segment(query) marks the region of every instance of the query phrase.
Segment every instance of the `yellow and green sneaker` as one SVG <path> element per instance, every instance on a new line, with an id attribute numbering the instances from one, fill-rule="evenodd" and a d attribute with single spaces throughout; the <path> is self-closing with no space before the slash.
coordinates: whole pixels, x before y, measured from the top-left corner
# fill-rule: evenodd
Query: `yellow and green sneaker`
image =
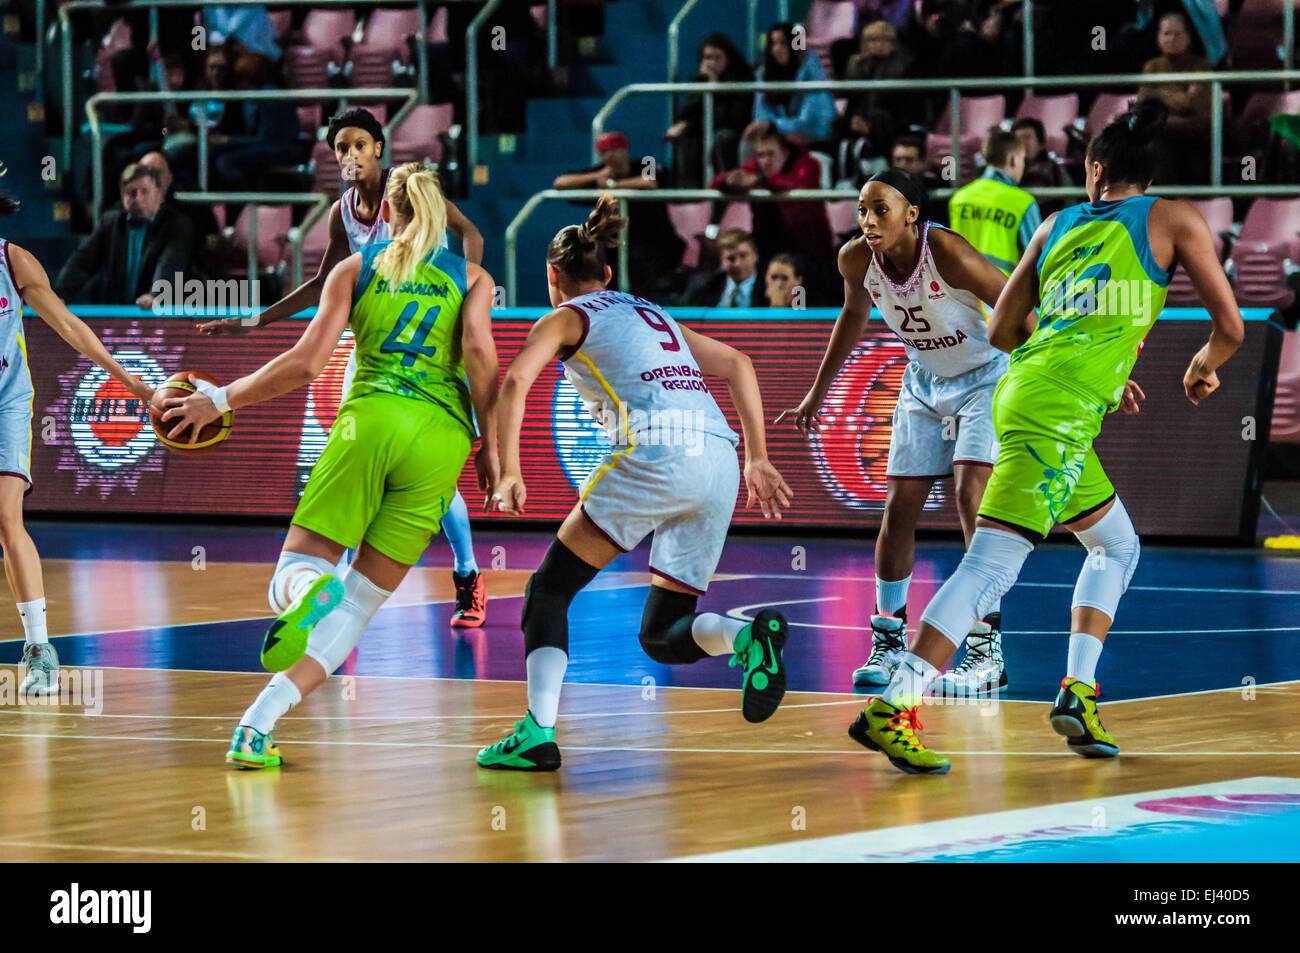
<path id="1" fill-rule="evenodd" d="M 479 750 L 476 759 L 479 766 L 491 769 L 531 771 L 555 771 L 561 766 L 560 750 L 555 742 L 555 727 L 545 728 L 538 725 L 529 710 L 522 721 L 515 724 L 513 733 L 495 744 Z"/>
<path id="2" fill-rule="evenodd" d="M 1097 700 L 1099 696 L 1099 682 L 1095 686 L 1066 676 L 1062 681 L 1060 691 L 1049 717 L 1053 730 L 1066 738 L 1070 750 L 1084 757 L 1095 758 L 1110 758 L 1119 754 L 1120 749 L 1114 738 L 1105 730 L 1100 721 Z"/>
<path id="3" fill-rule="evenodd" d="M 753 621 L 738 632 L 733 643 L 733 655 L 728 667 L 744 667 L 744 680 L 742 690 L 742 715 L 750 723 L 766 721 L 778 708 L 785 694 L 787 677 L 782 651 L 788 636 L 788 625 L 782 614 L 774 610 L 761 610 Z"/>
<path id="4" fill-rule="evenodd" d="M 225 761 L 241 768 L 256 769 L 281 766 L 282 762 L 281 754 L 270 733 L 263 734 L 250 727 L 241 725 L 236 727 L 230 748 L 226 755 Z"/>
<path id="5" fill-rule="evenodd" d="M 309 634 L 314 627 L 344 601 L 344 585 L 333 573 L 321 576 L 273 622 L 266 633 L 260 657 L 262 666 L 269 672 L 285 671 L 305 656 Z"/>
<path id="6" fill-rule="evenodd" d="M 925 747 L 915 735 L 915 731 L 923 727 L 918 720 L 916 707 L 905 708 L 893 706 L 877 696 L 860 714 L 848 732 L 851 738 L 868 748 L 883 752 L 895 767 L 906 773 L 919 774 L 947 773 L 951 765 L 949 759 Z"/>

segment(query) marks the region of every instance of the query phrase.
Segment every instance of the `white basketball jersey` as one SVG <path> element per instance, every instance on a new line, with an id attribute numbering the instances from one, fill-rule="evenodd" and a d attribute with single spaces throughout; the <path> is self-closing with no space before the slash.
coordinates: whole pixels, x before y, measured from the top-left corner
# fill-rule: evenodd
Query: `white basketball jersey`
<path id="1" fill-rule="evenodd" d="M 32 399 L 33 389 L 26 356 L 22 320 L 22 302 L 13 272 L 8 241 L 0 238 L 0 409 L 14 402 L 21 403 L 26 411 Z"/>
<path id="2" fill-rule="evenodd" d="M 912 275 L 902 283 L 897 283 L 887 274 L 874 254 L 868 267 L 865 285 L 885 321 L 903 342 L 909 359 L 928 372 L 941 377 L 958 377 L 984 365 L 1002 354 L 988 342 L 988 317 L 979 298 L 971 292 L 951 287 L 944 280 L 934 262 L 928 243 L 928 233 L 932 223 L 926 222 L 921 228 L 919 260 Z"/>
<path id="3" fill-rule="evenodd" d="M 388 224 L 382 220 L 377 207 L 373 220 L 367 224 L 356 216 L 354 204 L 356 196 L 356 187 L 352 186 L 344 192 L 338 202 L 342 220 L 348 240 L 350 253 L 355 253 L 367 245 L 379 241 L 385 241 L 390 238 Z"/>
<path id="4" fill-rule="evenodd" d="M 586 332 L 577 346 L 561 356 L 566 377 L 573 384 L 589 410 L 615 444 L 671 443 L 673 433 L 688 430 L 716 435 L 737 444 L 738 439 L 720 410 L 675 320 L 664 309 L 645 299 L 619 291 L 598 291 L 574 298 L 564 304 L 582 316 Z"/>

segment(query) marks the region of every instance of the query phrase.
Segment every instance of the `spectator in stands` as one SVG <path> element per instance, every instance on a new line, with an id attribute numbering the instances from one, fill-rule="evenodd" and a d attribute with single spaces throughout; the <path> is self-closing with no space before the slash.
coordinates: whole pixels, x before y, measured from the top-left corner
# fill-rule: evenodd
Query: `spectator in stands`
<path id="1" fill-rule="evenodd" d="M 1041 121 L 1035 117 L 1025 117 L 1012 122 L 1011 132 L 1017 135 L 1026 147 L 1026 158 L 1025 169 L 1019 184 L 1022 188 L 1029 189 L 1044 187 L 1065 187 L 1071 184 L 1063 165 L 1051 157 L 1046 148 L 1046 132 Z M 1064 206 L 1065 199 L 1050 199 L 1040 203 L 1044 216 Z"/>
<path id="2" fill-rule="evenodd" d="M 860 50 L 849 59 L 845 74 L 846 80 L 899 80 L 908 76 L 911 65 L 911 54 L 899 44 L 897 32 L 891 24 L 883 20 L 865 25 L 860 32 Z M 911 114 L 914 107 L 911 96 L 904 90 L 879 91 L 869 90 L 849 98 L 846 113 L 866 115 L 871 110 L 878 109 L 899 117 Z"/>
<path id="3" fill-rule="evenodd" d="M 784 252 L 773 257 L 768 265 L 765 276 L 765 295 L 769 308 L 801 308 L 805 306 L 805 295 L 803 269 L 794 257 Z"/>
<path id="4" fill-rule="evenodd" d="M 164 193 L 156 170 L 133 163 L 122 174 L 120 183 L 122 208 L 106 213 L 93 233 L 84 240 L 60 272 L 56 284 L 57 291 L 64 299 L 79 303 L 137 305 L 142 308 L 152 308 L 154 281 L 174 282 L 176 272 L 185 273 L 190 265 L 193 243 L 191 226 L 184 216 L 163 204 Z"/>
<path id="5" fill-rule="evenodd" d="M 211 244 L 221 233 L 211 205 L 207 204 L 191 204 L 178 201 L 174 196 L 173 188 L 174 178 L 166 156 L 160 151 L 152 151 L 142 156 L 138 161 L 139 165 L 154 170 L 157 174 L 164 197 L 164 206 L 173 208 L 190 222 L 193 236 L 193 247 L 192 260 L 197 265 L 205 260 L 212 249 Z M 195 268 L 196 272 L 207 269 Z"/>
<path id="6" fill-rule="evenodd" d="M 999 64 L 994 53 L 976 30 L 970 7 L 961 0 L 924 0 L 919 24 L 902 38 L 912 53 L 916 74 L 925 78 L 966 77 L 991 75 Z M 947 103 L 946 93 L 930 98 L 941 106 Z"/>
<path id="7" fill-rule="evenodd" d="M 207 40 L 209 45 L 227 44 L 231 52 L 236 58 L 246 52 L 262 55 L 273 63 L 281 58 L 281 52 L 275 40 L 275 30 L 267 7 L 258 5 L 217 5 L 203 8 L 203 15 L 207 30 Z"/>
<path id="8" fill-rule="evenodd" d="M 866 24 L 879 21 L 886 22 L 897 31 L 902 31 L 913 23 L 913 0 L 862 0 L 859 12 L 859 22 Z"/>
<path id="9" fill-rule="evenodd" d="M 235 134 L 243 132 L 243 113 L 238 103 L 226 101 L 193 101 L 186 110 L 187 115 L 178 115 L 164 126 L 161 147 L 178 178 L 185 184 L 197 184 L 197 142 L 199 124 L 205 125 L 211 133 Z M 231 60 L 223 46 L 210 49 L 203 63 L 203 77 L 198 87 L 199 91 L 229 91 L 232 87 Z"/>
<path id="10" fill-rule="evenodd" d="M 299 116 L 293 101 L 277 99 L 250 100 L 231 105 L 243 111 L 242 133 L 232 134 L 219 131 L 209 136 L 214 158 L 215 188 L 233 191 L 255 189 L 268 169 L 278 163 L 292 163 L 305 158 L 298 140 Z M 267 57 L 254 53 L 244 53 L 235 61 L 232 71 L 234 89 L 246 91 L 276 89 L 270 82 L 270 62 Z"/>
<path id="11" fill-rule="evenodd" d="M 828 139 L 836 112 L 831 92 L 792 92 L 762 93 L 755 97 L 754 122 L 745 133 L 747 138 L 759 123 L 773 123 L 785 136 L 809 145 Z M 802 30 L 796 35 L 792 23 L 778 23 L 767 32 L 764 63 L 758 78 L 765 82 L 814 82 L 828 79 L 816 54 L 809 55 L 805 48 L 806 38 Z"/>
<path id="12" fill-rule="evenodd" d="M 921 219 L 939 221 L 943 207 L 929 196 L 930 190 L 942 187 L 944 182 L 927 167 L 925 159 L 925 142 L 923 134 L 913 133 L 905 133 L 894 139 L 890 152 L 890 167 L 902 170 L 913 176 L 922 187 L 924 203 L 921 209 Z"/>
<path id="13" fill-rule="evenodd" d="M 681 298 L 681 304 L 698 307 L 741 308 L 762 306 L 758 288 L 758 249 L 752 235 L 743 229 L 733 228 L 722 233 L 717 241 L 722 266 L 716 271 L 695 274 L 689 281 Z"/>
<path id="14" fill-rule="evenodd" d="M 890 114 L 882 110 L 858 106 L 837 120 L 837 128 L 842 131 L 837 137 L 833 151 L 834 165 L 832 176 L 837 188 L 860 189 L 866 180 L 889 165 L 889 150 L 894 138 L 894 125 Z"/>
<path id="15" fill-rule="evenodd" d="M 633 201 L 628 203 L 629 291 L 651 299 L 664 288 L 668 280 L 681 264 L 685 244 L 673 227 L 665 203 L 658 201 Z M 563 174 L 553 181 L 554 189 L 636 189 L 651 190 L 659 187 L 664 172 L 652 156 L 642 156 L 634 166 L 630 157 L 629 140 L 623 132 L 611 131 L 596 140 L 595 146 L 599 159 L 597 165 Z"/>
<path id="16" fill-rule="evenodd" d="M 704 96 L 694 92 L 688 95 L 663 138 L 673 144 L 673 165 L 677 184 L 681 187 L 699 187 L 703 182 L 703 164 L 702 160 Z M 714 130 L 712 161 L 714 169 L 732 168 L 739 163 L 738 147 L 741 134 L 750 123 L 754 109 L 752 92 L 713 96 Z M 704 38 L 699 49 L 699 72 L 693 82 L 723 83 L 752 81 L 755 74 L 741 52 L 725 33 L 711 33 Z"/>
<path id="17" fill-rule="evenodd" d="M 1139 87 L 1138 98 L 1158 98 L 1163 100 L 1169 111 L 1169 119 L 1158 141 L 1161 155 L 1157 181 L 1191 184 L 1208 182 L 1209 169 L 1209 135 L 1211 104 L 1211 87 L 1206 83 L 1143 85 Z M 1187 19 L 1182 12 L 1170 12 L 1160 18 L 1157 39 L 1161 54 L 1145 63 L 1143 73 L 1165 73 L 1207 71 L 1212 67 L 1207 59 L 1189 51 L 1191 32 Z"/>
<path id="18" fill-rule="evenodd" d="M 810 279 L 817 288 L 823 287 L 819 280 L 828 276 L 828 270 L 834 263 L 833 238 L 825 202 L 805 201 L 762 201 L 753 203 L 754 237 L 761 257 L 768 258 L 782 251 L 794 250 L 804 255 L 809 262 Z M 754 156 L 739 167 L 719 174 L 712 183 L 712 188 L 734 192 L 747 192 L 754 189 L 781 191 L 818 188 L 821 180 L 821 164 L 802 143 L 787 138 L 775 123 L 760 123 L 749 134 Z"/>
<path id="19" fill-rule="evenodd" d="M 958 190 L 949 200 L 950 225 L 1007 276 L 1011 274 L 1042 220 L 1042 215 L 1032 195 L 1018 186 L 1025 169 L 1027 152 L 1025 143 L 1014 133 L 995 128 L 986 137 L 982 150 L 987 165 L 982 176 Z"/>

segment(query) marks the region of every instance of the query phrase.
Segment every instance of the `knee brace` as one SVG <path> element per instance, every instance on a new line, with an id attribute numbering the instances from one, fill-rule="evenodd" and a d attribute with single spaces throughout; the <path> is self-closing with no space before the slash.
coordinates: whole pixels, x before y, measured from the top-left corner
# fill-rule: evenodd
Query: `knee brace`
<path id="1" fill-rule="evenodd" d="M 981 527 L 976 530 L 968 550 L 955 573 L 947 580 L 925 610 L 921 620 L 935 628 L 959 647 L 976 621 L 991 612 L 1001 598 L 1014 584 L 1025 559 L 1035 546 L 1030 540 L 1012 531 Z"/>
<path id="2" fill-rule="evenodd" d="M 336 566 L 326 559 L 287 551 L 282 551 L 279 557 L 268 588 L 268 602 L 272 610 L 278 615 L 285 611 L 301 591 L 319 576 L 334 572 Z"/>
<path id="3" fill-rule="evenodd" d="M 352 652 L 369 622 L 391 593 L 380 589 L 360 573 L 352 570 L 343 578 L 344 598 L 341 604 L 313 628 L 308 637 L 306 654 L 322 665 L 328 675 L 334 672 Z"/>
<path id="4" fill-rule="evenodd" d="M 698 601 L 697 596 L 652 585 L 645 604 L 639 640 L 643 649 L 651 659 L 662 664 L 688 664 L 707 657 L 707 653 L 695 642 L 691 630 Z"/>
<path id="5" fill-rule="evenodd" d="M 1140 543 L 1129 516 L 1121 501 L 1117 497 L 1115 503 L 1102 519 L 1088 529 L 1075 533 L 1076 537 L 1090 551 L 1074 588 L 1072 608 L 1091 607 L 1103 612 L 1113 620 L 1121 597 L 1129 585 L 1140 557 Z"/>
<path id="6" fill-rule="evenodd" d="M 525 656 L 540 647 L 549 646 L 568 652 L 567 610 L 577 594 L 600 572 L 582 560 L 557 539 L 553 542 L 536 571 L 526 584 L 521 619 L 521 626 L 525 639 Z"/>

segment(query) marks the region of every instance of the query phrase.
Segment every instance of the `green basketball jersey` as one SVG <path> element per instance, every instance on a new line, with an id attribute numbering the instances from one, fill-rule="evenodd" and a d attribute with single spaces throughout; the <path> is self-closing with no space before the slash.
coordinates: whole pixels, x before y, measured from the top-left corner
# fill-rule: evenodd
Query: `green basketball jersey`
<path id="1" fill-rule="evenodd" d="M 1171 274 L 1155 262 L 1148 239 L 1147 222 L 1154 197 L 1138 196 L 1122 200 L 1081 204 L 1060 211 L 1037 263 L 1040 297 L 1038 326 L 1027 341 L 1011 355 L 1011 372 L 1040 374 L 1113 410 L 1118 406 L 1141 344 L 1164 305 Z"/>
<path id="2" fill-rule="evenodd" d="M 463 363 L 461 306 L 467 288 L 466 260 L 444 248 L 430 253 L 417 267 L 412 277 L 395 290 L 374 268 L 375 259 L 391 242 L 370 243 L 362 249 L 362 270 L 353 295 L 350 324 L 354 334 L 357 367 L 348 399 L 376 391 L 437 403 L 475 435 L 472 406 Z"/>

